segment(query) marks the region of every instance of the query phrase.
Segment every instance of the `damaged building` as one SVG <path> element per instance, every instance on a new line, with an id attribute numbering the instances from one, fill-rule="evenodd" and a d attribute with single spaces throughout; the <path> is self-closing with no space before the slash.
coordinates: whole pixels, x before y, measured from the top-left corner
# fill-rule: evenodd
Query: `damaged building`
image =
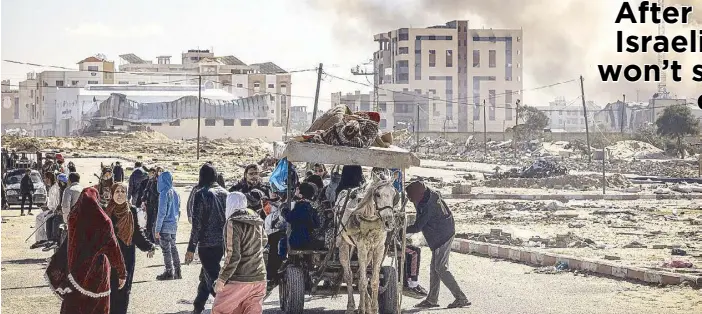
<path id="1" fill-rule="evenodd" d="M 101 130 L 127 130 L 150 129 L 164 134 L 173 139 L 188 139 L 197 137 L 198 121 L 198 92 L 201 96 L 200 107 L 200 136 L 212 139 L 221 138 L 239 138 L 256 137 L 268 140 L 281 140 L 283 128 L 274 126 L 269 95 L 264 94 L 235 99 L 233 95 L 218 89 L 205 89 L 199 92 L 197 86 L 185 85 L 94 85 L 81 89 L 65 90 L 62 99 L 74 98 L 74 101 L 65 101 L 57 106 L 57 129 L 61 136 L 66 136 Z"/>

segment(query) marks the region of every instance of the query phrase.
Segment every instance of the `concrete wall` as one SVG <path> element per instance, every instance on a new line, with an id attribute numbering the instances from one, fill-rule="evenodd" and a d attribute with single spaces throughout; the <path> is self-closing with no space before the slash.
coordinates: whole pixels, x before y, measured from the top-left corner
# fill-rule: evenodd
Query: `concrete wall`
<path id="1" fill-rule="evenodd" d="M 214 126 L 206 126 L 206 119 L 202 119 L 200 131 L 201 137 L 205 137 L 209 139 L 228 138 L 236 139 L 251 138 L 259 138 L 268 141 L 282 141 L 283 131 L 282 127 L 264 126 L 258 126 L 255 119 L 251 126 L 241 126 L 241 120 L 236 119 L 233 126 L 224 126 L 224 120 L 216 120 Z M 171 139 L 191 139 L 197 137 L 197 119 L 182 119 L 179 126 L 172 126 L 166 123 L 160 125 L 154 125 L 148 126 L 153 130 L 164 134 Z"/>

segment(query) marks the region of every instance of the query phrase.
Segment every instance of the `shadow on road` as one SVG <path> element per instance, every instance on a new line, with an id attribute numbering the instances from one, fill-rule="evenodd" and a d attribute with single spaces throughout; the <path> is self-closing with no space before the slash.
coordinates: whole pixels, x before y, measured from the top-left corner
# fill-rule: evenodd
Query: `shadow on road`
<path id="1" fill-rule="evenodd" d="M 38 258 L 40 259 L 34 258 L 27 258 L 29 259 L 24 259 L 10 260 L 4 261 L 1 263 L 12 264 L 22 265 L 33 264 L 40 264 L 46 261 L 46 259 L 44 258 Z"/>
<path id="2" fill-rule="evenodd" d="M 325 308 L 321 307 L 316 308 L 307 309 L 305 309 L 304 313 L 326 313 L 343 314 L 347 311 L 343 310 L 329 310 Z M 270 314 L 279 313 L 283 313 L 281 310 L 277 309 L 267 309 L 262 311 L 264 312 L 262 313 Z"/>

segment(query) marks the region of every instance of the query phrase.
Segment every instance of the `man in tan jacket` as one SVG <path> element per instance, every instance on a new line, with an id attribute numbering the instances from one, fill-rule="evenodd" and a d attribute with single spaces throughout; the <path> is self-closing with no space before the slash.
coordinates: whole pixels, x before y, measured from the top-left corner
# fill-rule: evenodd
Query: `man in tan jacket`
<path id="1" fill-rule="evenodd" d="M 237 313 L 262 313 L 262 305 L 266 292 L 266 271 L 263 254 L 267 241 L 263 228 L 263 221 L 257 213 L 247 207 L 247 197 L 241 192 L 232 192 L 227 197 L 226 206 L 227 221 L 224 230 L 224 240 L 223 244 L 225 253 L 224 262 L 215 285 L 216 296 L 212 310 L 212 314 Z"/>

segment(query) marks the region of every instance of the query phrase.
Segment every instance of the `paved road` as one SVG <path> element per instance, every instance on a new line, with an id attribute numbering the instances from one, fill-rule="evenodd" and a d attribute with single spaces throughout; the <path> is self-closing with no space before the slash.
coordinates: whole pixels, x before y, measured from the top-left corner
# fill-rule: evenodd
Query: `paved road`
<path id="1" fill-rule="evenodd" d="M 436 309 L 425 312 L 448 313 L 488 313 L 492 314 L 509 313 L 672 313 L 702 313 L 702 293 L 698 290 L 674 287 L 664 288 L 651 287 L 604 278 L 575 276 L 569 273 L 553 275 L 532 273 L 534 268 L 523 265 L 455 253 L 451 257 L 451 266 L 460 283 L 473 302 L 473 306 L 467 310 L 454 310 Z M 19 210 L 2 211 L 4 223 L 0 225 L 0 233 L 2 237 L 2 314 L 57 313 L 60 303 L 47 287 L 43 275 L 45 266 L 44 262 L 50 253 L 27 249 L 33 241 L 23 242 L 32 231 L 34 220 L 32 216 L 19 217 Z M 186 314 L 191 310 L 191 302 L 195 294 L 200 265 L 183 266 L 183 280 L 159 282 L 153 278 L 163 270 L 160 254 L 149 260 L 144 253 L 137 253 L 137 264 L 130 308 L 130 313 L 141 314 L 157 313 Z M 345 294 L 335 298 L 308 298 L 305 304 L 310 313 L 319 312 L 343 313 L 346 303 Z M 184 216 L 180 223 L 178 242 L 180 253 L 184 254 L 190 227 Z M 265 313 L 278 313 L 278 296 L 275 292 L 264 304 Z M 428 284 L 428 251 L 423 255 L 421 280 Z M 404 298 L 403 306 L 407 312 L 417 312 L 411 308 L 420 300 Z M 441 294 L 441 304 L 445 306 L 453 300 L 445 287 Z M 100 163 L 87 160 L 78 160 L 86 166 Z"/>

